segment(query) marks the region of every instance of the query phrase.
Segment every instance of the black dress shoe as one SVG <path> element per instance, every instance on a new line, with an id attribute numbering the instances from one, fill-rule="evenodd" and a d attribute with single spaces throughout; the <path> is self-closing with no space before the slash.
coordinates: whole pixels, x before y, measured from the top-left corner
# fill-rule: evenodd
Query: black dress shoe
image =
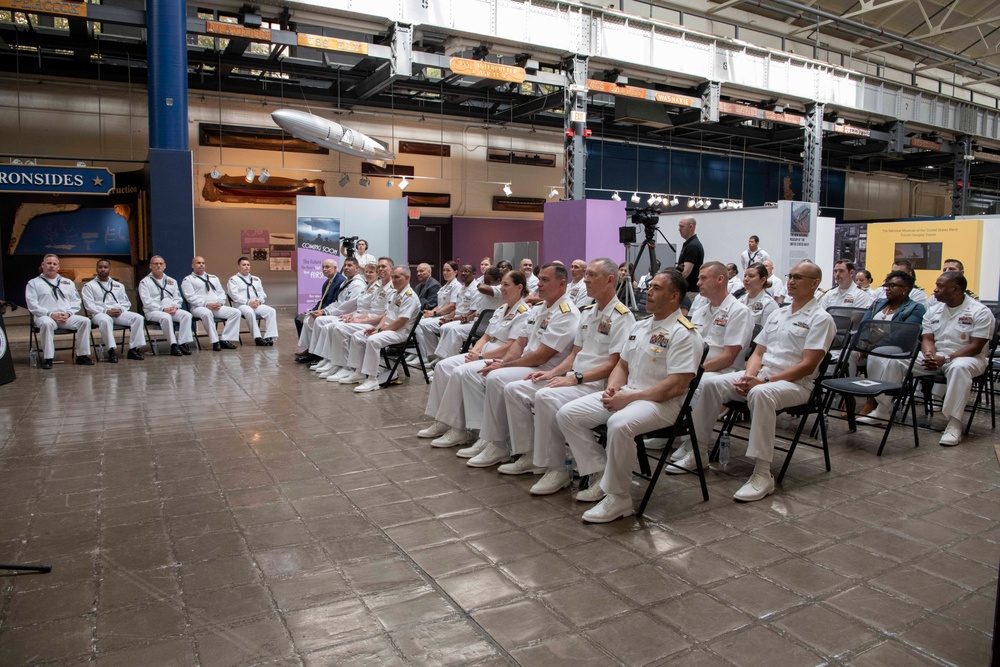
<path id="1" fill-rule="evenodd" d="M 191 355 L 191 351 L 189 345 L 189 344 L 184 343 L 186 344 L 181 344 L 180 343 L 179 348 L 181 352 L 184 356 L 189 356 Z"/>
<path id="2" fill-rule="evenodd" d="M 236 349 L 236 346 L 232 343 L 228 341 L 220 341 L 220 343 L 223 349 L 227 349 L 231 350 Z"/>
<path id="3" fill-rule="evenodd" d="M 263 338 L 259 337 L 254 339 L 255 345 L 258 346 L 266 346 L 267 342 Z"/>
<path id="4" fill-rule="evenodd" d="M 88 356 L 77 356 L 74 362 L 78 365 L 82 365 L 93 366 L 95 362 Z"/>
<path id="5" fill-rule="evenodd" d="M 172 344 L 170 347 L 170 355 L 177 357 L 183 356 L 182 350 L 178 344 Z"/>
<path id="6" fill-rule="evenodd" d="M 117 354 L 116 349 L 111 348 L 107 352 L 107 361 L 110 363 L 118 363 L 119 360 Z"/>
<path id="7" fill-rule="evenodd" d="M 52 369 L 53 365 L 53 359 L 43 359 L 41 363 L 41 369 L 47 370 Z"/>
<path id="8" fill-rule="evenodd" d="M 222 347 L 221 343 L 219 342 L 215 342 L 212 346 L 213 351 L 221 351 Z"/>
<path id="9" fill-rule="evenodd" d="M 265 339 L 264 339 L 267 346 L 273 346 L 274 344 L 274 339 L 272 338 L 267 338 Z"/>
<path id="10" fill-rule="evenodd" d="M 133 360 L 144 360 L 144 356 L 139 350 L 135 349 L 129 349 L 127 354 L 127 358 Z"/>
<path id="11" fill-rule="evenodd" d="M 298 363 L 311 363 L 320 359 L 315 355 L 307 353 L 296 357 L 295 361 Z"/>

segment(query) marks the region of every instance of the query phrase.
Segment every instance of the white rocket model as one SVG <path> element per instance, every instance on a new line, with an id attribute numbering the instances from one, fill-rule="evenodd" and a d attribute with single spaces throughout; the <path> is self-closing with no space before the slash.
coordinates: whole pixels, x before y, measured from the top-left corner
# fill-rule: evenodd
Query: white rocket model
<path id="1" fill-rule="evenodd" d="M 395 155 L 382 144 L 368 136 L 337 123 L 306 112 L 285 109 L 272 112 L 271 116 L 274 122 L 285 131 L 297 138 L 333 150 L 369 160 L 385 167 L 385 160 L 393 160 Z"/>

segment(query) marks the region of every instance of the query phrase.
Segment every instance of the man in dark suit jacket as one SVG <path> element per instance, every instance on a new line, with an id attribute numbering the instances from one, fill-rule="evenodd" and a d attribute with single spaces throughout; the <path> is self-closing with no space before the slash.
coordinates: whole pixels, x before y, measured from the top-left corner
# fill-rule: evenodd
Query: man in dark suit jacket
<path id="1" fill-rule="evenodd" d="M 322 272 L 326 279 L 321 290 L 321 298 L 311 310 L 299 314 L 295 320 L 296 329 L 299 336 L 299 344 L 296 354 L 296 360 L 305 363 L 314 355 L 308 354 L 308 340 L 303 346 L 303 325 L 308 319 L 312 320 L 324 314 L 323 309 L 335 302 L 340 290 L 346 281 L 345 277 L 338 273 L 338 268 L 336 260 L 332 258 L 323 259 Z M 312 326 L 306 327 L 311 333 Z"/>
<path id="2" fill-rule="evenodd" d="M 422 311 L 428 310 L 432 310 L 437 307 L 437 294 L 441 287 L 440 283 L 431 275 L 431 268 L 429 264 L 425 263 L 421 263 L 417 267 L 416 271 L 418 282 L 415 288 L 416 294 L 420 300 Z"/>

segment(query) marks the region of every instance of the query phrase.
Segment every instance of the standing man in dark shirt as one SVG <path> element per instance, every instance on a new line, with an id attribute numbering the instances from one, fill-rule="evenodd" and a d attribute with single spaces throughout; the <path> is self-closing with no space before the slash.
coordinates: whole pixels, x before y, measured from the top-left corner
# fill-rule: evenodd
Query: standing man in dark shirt
<path id="1" fill-rule="evenodd" d="M 699 272 L 704 260 L 704 249 L 696 234 L 696 220 L 692 217 L 684 217 L 678 223 L 679 234 L 684 240 L 678 260 L 677 267 L 687 282 L 687 297 L 692 300 L 700 292 L 697 285 Z"/>
<path id="2" fill-rule="evenodd" d="M 429 264 L 425 263 L 421 263 L 417 267 L 416 271 L 418 282 L 415 288 L 415 292 L 421 303 L 421 310 L 432 310 L 437 307 L 438 302 L 437 298 L 441 285 L 431 274 L 431 268 Z"/>

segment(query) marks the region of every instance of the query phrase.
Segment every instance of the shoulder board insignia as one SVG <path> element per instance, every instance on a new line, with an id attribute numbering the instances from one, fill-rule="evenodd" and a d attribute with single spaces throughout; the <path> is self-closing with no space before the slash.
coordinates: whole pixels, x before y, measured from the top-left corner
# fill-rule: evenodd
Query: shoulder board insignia
<path id="1" fill-rule="evenodd" d="M 628 308 L 621 303 L 619 303 L 615 306 L 615 310 L 620 314 L 624 315 L 630 312 Z"/>
<path id="2" fill-rule="evenodd" d="M 406 292 L 405 293 L 406 296 L 412 296 L 414 293 L 412 289 L 408 288 Z"/>
<path id="3" fill-rule="evenodd" d="M 678 318 L 678 322 L 682 324 L 686 328 L 690 330 L 695 330 L 696 326 L 692 323 L 686 317 L 682 316 Z"/>
<path id="4" fill-rule="evenodd" d="M 821 288 L 818 288 L 818 291 L 822 294 L 824 294 L 828 292 L 829 290 Z"/>
<path id="5" fill-rule="evenodd" d="M 592 303 L 583 307 L 581 310 L 586 310 L 593 309 L 595 306 L 596 305 Z"/>
<path id="6" fill-rule="evenodd" d="M 562 313 L 567 313 L 571 311 L 571 307 L 568 302 L 563 301 L 560 305 L 560 309 Z"/>
<path id="7" fill-rule="evenodd" d="M 527 312 L 528 310 L 527 306 L 524 304 L 522 304 L 518 306 L 517 311 L 519 314 Z"/>

